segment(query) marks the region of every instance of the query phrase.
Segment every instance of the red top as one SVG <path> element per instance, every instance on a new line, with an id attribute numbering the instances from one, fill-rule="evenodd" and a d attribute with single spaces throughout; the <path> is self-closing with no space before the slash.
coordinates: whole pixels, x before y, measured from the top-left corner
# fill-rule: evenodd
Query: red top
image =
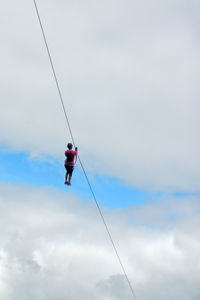
<path id="1" fill-rule="evenodd" d="M 66 150 L 65 153 L 66 158 L 65 163 L 65 165 L 70 166 L 74 166 L 74 160 L 77 155 L 77 150 L 73 151 L 74 150 Z"/>

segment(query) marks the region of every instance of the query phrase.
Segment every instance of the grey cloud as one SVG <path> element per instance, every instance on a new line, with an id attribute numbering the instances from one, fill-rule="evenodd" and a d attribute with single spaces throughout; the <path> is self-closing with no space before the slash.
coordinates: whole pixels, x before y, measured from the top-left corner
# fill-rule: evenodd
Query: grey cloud
<path id="1" fill-rule="evenodd" d="M 46 299 L 60 299 L 77 300 L 81 299 L 110 300 L 132 299 L 126 282 L 114 254 L 108 238 L 94 206 L 90 201 L 82 201 L 72 194 L 45 188 L 38 188 L 26 185 L 0 183 L 0 190 L 0 298 L 5 300 Z M 178 199 L 173 198 L 174 207 L 165 199 L 160 201 L 159 206 L 155 203 L 129 209 L 114 210 L 102 209 L 130 280 L 133 284 L 138 299 L 159 300 L 178 299 L 197 300 L 199 296 L 199 286 L 200 270 L 198 262 L 200 246 L 199 241 L 199 197 L 185 199 L 182 204 Z M 176 214 L 176 220 L 167 219 L 166 215 L 170 216 L 175 210 Z M 148 211 L 148 224 L 144 222 Z M 190 210 L 186 209 L 190 202 Z"/>
<path id="2" fill-rule="evenodd" d="M 156 1 L 111 1 L 89 2 L 44 1 L 38 2 L 61 86 L 67 110 L 76 141 L 81 150 L 81 156 L 90 171 L 109 175 L 120 178 L 132 186 L 157 190 L 179 190 L 194 191 L 199 190 L 200 167 L 198 158 L 199 148 L 199 79 L 199 42 L 197 13 L 199 5 L 196 1 Z M 3 41 L 1 64 L 2 71 L 1 80 L 1 98 L 0 125 L 1 142 L 14 150 L 23 150 L 37 155 L 41 153 L 61 157 L 66 141 L 70 139 L 56 90 L 33 5 L 21 0 L 21 5 L 5 3 L 1 13 L 4 26 L 0 28 Z"/>
<path id="3" fill-rule="evenodd" d="M 105 298 L 112 299 L 122 299 L 126 300 L 130 299 L 130 293 L 127 289 L 127 282 L 124 276 L 122 275 L 113 275 L 107 280 L 103 280 L 97 283 L 97 287 L 99 288 L 101 294 L 102 292 L 105 296 Z"/>

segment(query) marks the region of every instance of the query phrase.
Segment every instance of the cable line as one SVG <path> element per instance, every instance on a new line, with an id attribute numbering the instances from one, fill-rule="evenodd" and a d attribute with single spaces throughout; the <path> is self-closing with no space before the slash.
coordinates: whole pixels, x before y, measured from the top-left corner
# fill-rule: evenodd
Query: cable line
<path id="1" fill-rule="evenodd" d="M 83 172 L 94 200 L 101 218 L 106 230 L 113 248 L 124 275 L 126 279 L 131 292 L 134 299 L 137 300 L 134 290 L 134 289 L 129 279 L 121 259 L 112 237 L 101 209 L 97 200 L 94 192 L 89 179 L 82 162 L 79 155 L 78 154 L 78 159 Z M 67 124 L 73 144 L 75 147 L 75 142 L 70 124 L 67 114 L 62 95 L 58 80 L 53 62 L 51 54 L 49 48 L 43 25 L 41 19 L 38 7 L 36 1 L 37 0 L 33 0 L 37 15 L 44 41 L 48 55 L 53 74 L 60 99 L 64 113 Z"/>

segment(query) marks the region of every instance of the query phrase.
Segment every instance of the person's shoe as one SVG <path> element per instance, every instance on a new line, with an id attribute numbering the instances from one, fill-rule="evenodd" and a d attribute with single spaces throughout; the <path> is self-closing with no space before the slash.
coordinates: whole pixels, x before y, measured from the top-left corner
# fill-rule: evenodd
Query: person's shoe
<path id="1" fill-rule="evenodd" d="M 70 181 L 69 183 L 68 181 L 68 185 L 71 185 Z"/>
<path id="2" fill-rule="evenodd" d="M 65 184 L 68 184 L 67 180 L 66 182 L 65 180 Z"/>

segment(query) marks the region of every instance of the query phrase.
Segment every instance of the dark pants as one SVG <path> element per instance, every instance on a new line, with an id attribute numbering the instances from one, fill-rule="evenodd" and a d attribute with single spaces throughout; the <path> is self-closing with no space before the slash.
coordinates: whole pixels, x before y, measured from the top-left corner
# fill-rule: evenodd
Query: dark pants
<path id="1" fill-rule="evenodd" d="M 66 171 L 68 176 L 69 175 L 71 178 L 74 168 L 75 167 L 71 166 L 65 165 Z"/>

